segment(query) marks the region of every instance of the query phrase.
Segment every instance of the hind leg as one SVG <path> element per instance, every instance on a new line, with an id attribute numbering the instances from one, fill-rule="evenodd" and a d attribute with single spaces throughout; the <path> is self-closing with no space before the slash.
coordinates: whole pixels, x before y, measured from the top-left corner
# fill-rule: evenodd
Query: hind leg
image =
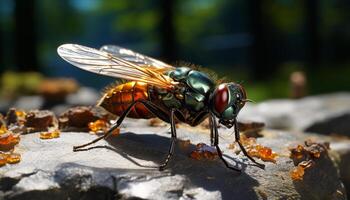
<path id="1" fill-rule="evenodd" d="M 76 146 L 73 147 L 73 151 L 78 151 L 80 149 L 95 143 L 101 140 L 102 139 L 109 137 L 113 132 L 115 129 L 119 127 L 125 118 L 129 113 L 134 106 L 141 101 L 135 101 L 128 107 L 118 119 L 116 123 L 103 135 L 97 138 L 92 141 L 85 144 L 80 145 Z"/>
<path id="2" fill-rule="evenodd" d="M 166 158 L 164 162 L 159 166 L 159 170 L 164 170 L 164 169 L 167 165 L 172 156 L 174 151 L 174 147 L 176 142 L 177 137 L 176 132 L 175 120 L 174 117 L 175 109 L 172 109 L 171 112 L 170 120 L 171 128 L 171 142 L 169 150 Z"/>

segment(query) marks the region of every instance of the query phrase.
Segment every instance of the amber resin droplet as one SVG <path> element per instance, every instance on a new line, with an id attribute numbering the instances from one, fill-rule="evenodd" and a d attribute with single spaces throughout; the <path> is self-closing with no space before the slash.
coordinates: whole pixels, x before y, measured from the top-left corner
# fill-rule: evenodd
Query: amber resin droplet
<path id="1" fill-rule="evenodd" d="M 2 125 L 0 128 L 0 135 L 2 135 L 6 133 L 7 133 L 8 130 L 7 129 L 5 125 Z"/>
<path id="2" fill-rule="evenodd" d="M 303 177 L 305 173 L 304 167 L 300 166 L 295 167 L 297 168 L 292 169 L 291 173 L 290 171 L 290 175 L 292 179 L 293 180 L 303 180 Z"/>
<path id="3" fill-rule="evenodd" d="M 26 114 L 25 111 L 21 110 L 16 110 L 15 113 L 17 117 L 24 118 Z"/>
<path id="4" fill-rule="evenodd" d="M 21 158 L 21 155 L 17 153 L 12 153 L 8 155 L 7 158 L 7 163 L 11 164 L 15 164 L 19 162 L 20 162 Z"/>
<path id="5" fill-rule="evenodd" d="M 19 143 L 20 139 L 19 135 L 15 135 L 11 132 L 7 132 L 7 133 L 0 135 L 0 150 L 3 151 L 8 151 L 14 148 L 15 145 Z"/>
<path id="6" fill-rule="evenodd" d="M 115 128 L 117 129 L 114 129 L 111 135 L 114 136 L 118 136 L 120 133 L 120 128 Z"/>
<path id="7" fill-rule="evenodd" d="M 255 157 L 265 161 L 276 163 L 276 159 L 278 155 L 277 153 L 273 152 L 271 148 L 267 147 L 261 145 L 256 143 L 256 139 L 252 137 L 247 137 L 244 135 L 242 135 L 241 138 L 241 142 L 246 149 L 248 154 L 253 157 Z"/>
<path id="8" fill-rule="evenodd" d="M 7 160 L 7 155 L 6 154 L 0 153 L 0 167 L 4 166 L 5 164 L 6 166 Z"/>
<path id="9" fill-rule="evenodd" d="M 109 125 L 105 120 L 99 119 L 97 120 L 89 123 L 88 126 L 91 132 L 96 133 L 101 132 L 105 132 L 109 129 Z"/>
<path id="10" fill-rule="evenodd" d="M 60 131 L 57 129 L 52 131 L 46 132 L 41 132 L 40 135 L 40 139 L 48 139 L 59 138 L 60 136 Z"/>
<path id="11" fill-rule="evenodd" d="M 191 152 L 190 157 L 197 160 L 215 160 L 218 156 L 217 152 L 215 148 L 211 146 L 209 146 L 203 143 L 198 143 L 195 150 Z"/>

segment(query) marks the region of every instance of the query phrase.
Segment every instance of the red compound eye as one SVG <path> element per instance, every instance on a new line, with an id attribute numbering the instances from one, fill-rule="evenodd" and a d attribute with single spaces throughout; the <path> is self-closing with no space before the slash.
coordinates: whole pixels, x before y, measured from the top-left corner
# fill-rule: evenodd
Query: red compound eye
<path id="1" fill-rule="evenodd" d="M 222 84 L 220 85 L 219 85 L 215 92 L 214 99 L 214 107 L 216 111 L 220 114 L 224 111 L 228 104 L 229 96 L 228 88 L 227 88 L 226 84 Z"/>

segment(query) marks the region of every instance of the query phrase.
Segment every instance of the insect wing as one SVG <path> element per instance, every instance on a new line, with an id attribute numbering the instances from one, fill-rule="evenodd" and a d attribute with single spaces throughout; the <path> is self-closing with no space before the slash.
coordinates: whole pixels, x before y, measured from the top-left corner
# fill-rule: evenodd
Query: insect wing
<path id="1" fill-rule="evenodd" d="M 174 69 L 174 67 L 156 59 L 149 57 L 131 50 L 114 45 L 105 45 L 100 48 L 100 50 L 101 50 L 109 53 L 115 56 L 123 59 L 140 66 L 146 66 L 152 68 L 153 68 L 157 71 L 166 71 Z"/>
<path id="2" fill-rule="evenodd" d="M 130 80 L 143 82 L 160 87 L 164 88 L 168 88 L 175 84 L 171 78 L 151 68 L 147 67 L 142 67 L 137 65 L 122 58 L 113 55 L 105 51 L 101 51 L 93 48 L 86 47 L 81 45 L 73 44 L 65 44 L 58 47 L 57 51 L 60 56 L 65 60 L 71 64 L 82 69 L 99 74 L 113 77 L 118 78 Z"/>

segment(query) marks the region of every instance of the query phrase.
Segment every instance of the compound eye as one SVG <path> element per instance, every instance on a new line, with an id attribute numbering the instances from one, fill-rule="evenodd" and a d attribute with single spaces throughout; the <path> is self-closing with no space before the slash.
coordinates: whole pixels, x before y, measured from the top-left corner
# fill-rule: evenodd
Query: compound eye
<path id="1" fill-rule="evenodd" d="M 222 117 L 225 119 L 233 119 L 235 116 L 235 110 L 232 106 L 228 108 L 222 113 Z"/>
<path id="2" fill-rule="evenodd" d="M 214 107 L 216 112 L 218 113 L 222 113 L 227 108 L 228 104 L 229 97 L 229 93 L 228 89 L 225 84 L 220 84 L 222 85 L 219 85 L 215 92 L 214 101 Z"/>

